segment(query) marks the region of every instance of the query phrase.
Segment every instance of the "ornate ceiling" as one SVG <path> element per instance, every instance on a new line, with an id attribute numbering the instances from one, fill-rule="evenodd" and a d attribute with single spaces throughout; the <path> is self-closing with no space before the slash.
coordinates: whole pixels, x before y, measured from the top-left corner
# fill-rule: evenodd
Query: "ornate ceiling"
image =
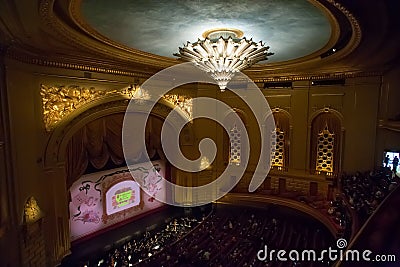
<path id="1" fill-rule="evenodd" d="M 160 1 L 130 0 L 109 1 L 103 0 L 40 0 L 24 1 L 0 0 L 0 49 L 7 57 L 32 64 L 94 72 L 98 72 L 146 78 L 162 69 L 180 62 L 170 54 L 178 51 L 178 47 L 187 41 L 196 41 L 203 31 L 213 27 L 226 26 L 238 28 L 244 32 L 246 37 L 264 41 L 275 54 L 266 62 L 250 68 L 244 72 L 255 80 L 288 79 L 305 79 L 312 76 L 322 77 L 329 74 L 348 75 L 371 71 L 382 71 L 398 62 L 400 55 L 400 24 L 396 12 L 400 7 L 399 0 L 268 0 L 230 1 L 228 6 L 221 1 L 201 0 Z"/>
<path id="2" fill-rule="evenodd" d="M 230 1 L 228 5 L 226 1 L 206 0 L 157 1 L 151 0 L 121 0 L 117 1 L 101 0 L 83 0 L 81 7 L 81 14 L 90 26 L 101 34 L 110 39 L 133 48 L 161 56 L 170 57 L 178 51 L 178 47 L 187 41 L 196 41 L 207 30 L 215 28 L 235 28 L 243 31 L 247 39 L 253 38 L 256 42 L 263 40 L 275 54 L 267 62 L 273 62 L 284 61 L 299 58 L 310 54 L 324 47 L 329 41 L 331 34 L 331 27 L 328 15 L 319 3 L 303 0 L 272 0 Z"/>

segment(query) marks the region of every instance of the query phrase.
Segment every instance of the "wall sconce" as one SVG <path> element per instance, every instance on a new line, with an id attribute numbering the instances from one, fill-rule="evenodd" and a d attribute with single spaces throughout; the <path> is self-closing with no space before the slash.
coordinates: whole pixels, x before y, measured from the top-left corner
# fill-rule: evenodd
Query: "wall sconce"
<path id="1" fill-rule="evenodd" d="M 26 224 L 30 224 L 34 223 L 40 219 L 43 218 L 43 214 L 44 215 L 39 206 L 36 200 L 32 195 L 31 197 L 29 197 L 25 204 L 24 209 L 24 223 Z"/>

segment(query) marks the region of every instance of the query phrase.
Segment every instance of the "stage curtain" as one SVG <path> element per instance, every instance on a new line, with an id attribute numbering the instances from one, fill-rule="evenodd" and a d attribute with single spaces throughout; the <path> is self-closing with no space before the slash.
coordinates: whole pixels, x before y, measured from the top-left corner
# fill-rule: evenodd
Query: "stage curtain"
<path id="1" fill-rule="evenodd" d="M 82 175 L 83 175 L 88 165 L 88 158 L 87 151 L 85 148 L 85 139 L 84 141 L 86 135 L 85 130 L 87 129 L 83 128 L 76 132 L 73 136 L 69 142 L 67 146 L 66 153 L 66 163 L 67 183 L 68 189 L 72 185 L 74 181 Z"/>
<path id="2" fill-rule="evenodd" d="M 103 168 L 107 163 L 109 156 L 107 145 L 104 141 L 106 135 L 105 128 L 105 119 L 101 119 L 92 122 L 86 125 L 86 149 L 88 153 L 89 160 L 94 168 L 99 169 Z"/>
<path id="3" fill-rule="evenodd" d="M 112 161 L 117 165 L 121 165 L 124 161 L 124 158 L 122 144 L 122 129 L 124 114 L 116 114 L 105 118 L 106 122 L 105 127 L 105 134 L 106 132 L 105 141 L 108 148 L 108 152 Z"/>
<path id="4" fill-rule="evenodd" d="M 122 130 L 124 113 L 106 116 L 89 123 L 75 133 L 67 146 L 66 157 L 67 184 L 68 188 L 81 176 L 84 174 L 88 167 L 89 163 L 96 169 L 103 169 L 110 160 L 117 166 L 121 165 L 125 162 L 122 144 Z M 162 153 L 160 139 L 163 122 L 161 119 L 150 116 L 146 128 L 146 145 L 150 159 L 157 154 L 162 157 L 166 157 Z M 139 155 L 130 155 L 139 159 L 140 151 Z"/>
<path id="5" fill-rule="evenodd" d="M 341 136 L 341 124 L 339 118 L 334 114 L 330 112 L 326 112 L 319 115 L 315 118 L 312 123 L 311 136 L 311 161 L 310 163 L 311 171 L 315 171 L 316 167 L 317 146 L 318 138 L 318 134 L 322 131 L 327 127 L 329 132 L 334 134 L 333 159 L 333 167 L 334 173 L 338 173 L 339 169 L 339 163 Z"/>
<path id="6" fill-rule="evenodd" d="M 110 160 L 116 165 L 121 165 L 124 161 L 124 157 L 122 147 L 122 126 L 124 114 L 114 114 L 93 121 L 89 123 L 75 133 L 67 146 L 67 160 L 66 164 L 67 174 L 67 186 L 70 187 L 74 181 L 84 174 L 88 167 L 89 163 L 96 169 L 103 169 Z"/>

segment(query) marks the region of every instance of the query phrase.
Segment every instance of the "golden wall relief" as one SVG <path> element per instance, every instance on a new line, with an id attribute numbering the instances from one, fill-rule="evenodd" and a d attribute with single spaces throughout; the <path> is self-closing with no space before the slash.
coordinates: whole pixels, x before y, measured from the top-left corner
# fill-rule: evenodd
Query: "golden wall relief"
<path id="1" fill-rule="evenodd" d="M 40 92 L 42 100 L 43 114 L 43 119 L 45 127 L 48 132 L 54 129 L 65 117 L 81 107 L 93 101 L 98 100 L 104 97 L 113 96 L 123 96 L 127 98 L 132 98 L 144 101 L 149 99 L 149 94 L 143 90 L 138 86 L 130 86 L 122 89 L 106 90 L 100 90 L 93 87 L 88 88 L 76 85 L 62 86 L 50 86 L 42 84 Z M 180 108 L 189 120 L 192 116 L 192 98 L 178 95 L 165 95 L 163 98 L 176 107 Z"/>
<path id="2" fill-rule="evenodd" d="M 173 94 L 166 94 L 168 95 L 164 95 L 163 97 L 166 101 L 170 103 L 176 107 L 179 107 L 185 115 L 189 120 L 192 118 L 193 104 L 192 97 L 188 96 L 179 95 Z"/>
<path id="3" fill-rule="evenodd" d="M 24 223 L 29 224 L 35 222 L 41 218 L 43 217 L 43 213 L 40 208 L 35 198 L 31 196 L 32 197 L 29 197 L 24 206 Z"/>

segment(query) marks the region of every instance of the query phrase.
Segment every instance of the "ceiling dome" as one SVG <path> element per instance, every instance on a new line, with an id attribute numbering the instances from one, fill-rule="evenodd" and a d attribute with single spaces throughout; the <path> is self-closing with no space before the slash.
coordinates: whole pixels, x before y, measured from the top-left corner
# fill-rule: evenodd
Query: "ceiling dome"
<path id="1" fill-rule="evenodd" d="M 126 46 L 156 55 L 172 58 L 182 44 L 202 37 L 202 33 L 212 28 L 237 28 L 244 32 L 246 38 L 265 42 L 275 54 L 268 62 L 278 62 L 296 59 L 309 55 L 323 48 L 331 38 L 332 26 L 326 12 L 318 2 L 302 0 L 274 0 L 230 1 L 228 6 L 225 1 L 205 0 L 200 1 L 186 0 L 177 1 L 131 0 L 110 1 L 106 0 L 83 0 L 81 7 L 81 15 L 88 25 L 106 38 Z"/>

